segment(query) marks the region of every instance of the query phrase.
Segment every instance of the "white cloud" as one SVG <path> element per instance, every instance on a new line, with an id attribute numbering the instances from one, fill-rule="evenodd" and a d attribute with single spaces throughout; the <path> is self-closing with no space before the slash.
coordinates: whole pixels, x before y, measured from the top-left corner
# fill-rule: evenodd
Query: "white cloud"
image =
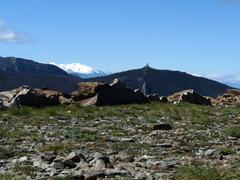
<path id="1" fill-rule="evenodd" d="M 240 73 L 236 73 L 234 74 L 193 74 L 193 75 L 202 77 L 206 77 L 206 78 L 215 80 L 221 82 L 236 83 L 240 83 Z"/>
<path id="2" fill-rule="evenodd" d="M 0 19 L 0 43 L 15 43 L 26 42 L 30 40 L 22 33 L 17 32 L 9 28 L 4 21 Z"/>

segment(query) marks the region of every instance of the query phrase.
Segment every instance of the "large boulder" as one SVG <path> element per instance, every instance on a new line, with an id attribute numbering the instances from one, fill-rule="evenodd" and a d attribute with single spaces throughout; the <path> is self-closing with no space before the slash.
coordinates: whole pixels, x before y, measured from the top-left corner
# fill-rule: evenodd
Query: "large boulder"
<path id="1" fill-rule="evenodd" d="M 95 88 L 94 90 L 96 94 L 92 97 L 84 100 L 80 103 L 85 106 L 88 105 L 95 105 L 99 106 L 110 105 L 127 104 L 138 103 L 144 103 L 149 101 L 147 99 L 141 92 L 137 91 L 135 93 L 135 91 L 129 88 L 123 83 L 115 79 L 113 83 L 109 84 L 98 84 Z"/>
<path id="2" fill-rule="evenodd" d="M 211 105 L 211 99 L 206 97 L 202 96 L 192 89 L 187 90 L 183 91 L 182 91 L 174 94 L 168 97 L 168 101 L 172 103 L 187 102 L 195 104 L 204 105 Z"/>
<path id="3" fill-rule="evenodd" d="M 2 101 L 4 106 L 7 107 L 11 107 L 15 106 L 19 107 L 23 105 L 24 106 L 28 106 L 40 108 L 40 107 L 51 106 L 61 104 L 65 104 L 70 103 L 69 96 L 59 92 L 46 89 L 32 89 L 28 87 L 24 86 L 17 89 L 11 90 L 13 91 L 0 92 L 0 98 Z"/>
<path id="4" fill-rule="evenodd" d="M 96 95 L 97 94 L 96 89 L 97 86 L 102 85 L 105 83 L 95 82 L 82 82 L 78 84 L 79 88 L 79 90 L 72 93 L 71 96 L 72 94 L 72 99 L 75 101 L 79 101 L 90 98 Z"/>

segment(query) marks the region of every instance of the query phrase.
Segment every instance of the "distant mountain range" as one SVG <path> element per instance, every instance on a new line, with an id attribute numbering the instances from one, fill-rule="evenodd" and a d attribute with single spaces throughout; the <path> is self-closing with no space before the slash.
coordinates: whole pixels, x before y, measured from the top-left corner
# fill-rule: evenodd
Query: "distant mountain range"
<path id="1" fill-rule="evenodd" d="M 66 93 L 70 93 L 78 89 L 77 83 L 84 81 L 97 81 L 110 83 L 116 78 L 126 83 L 131 89 L 139 89 L 146 94 L 156 93 L 160 95 L 170 95 L 176 92 L 188 89 L 194 89 L 198 92 L 203 95 L 215 97 L 224 93 L 230 86 L 211 80 L 204 78 L 191 75 L 180 71 L 160 70 L 154 69 L 148 66 L 140 69 L 135 69 L 109 75 L 101 71 L 96 70 L 93 68 L 76 63 L 70 64 L 45 64 L 26 59 L 11 57 L 5 57 L 7 58 L 0 57 L 0 91 L 16 88 L 23 85 L 27 85 L 34 88 L 46 87 L 55 90 L 61 91 Z M 88 77 L 93 77 L 95 78 L 86 78 Z M 95 77 L 96 76 L 102 76 L 100 77 Z"/>
<path id="2" fill-rule="evenodd" d="M 70 74 L 80 76 L 78 77 L 85 78 L 90 78 L 104 76 L 110 74 L 99 70 L 96 70 L 95 68 L 80 64 L 80 63 L 63 64 L 50 63 L 57 66 Z"/>
<path id="3" fill-rule="evenodd" d="M 234 88 L 240 88 L 240 83 L 231 83 L 231 82 L 225 82 L 225 84 L 226 84 L 232 87 L 234 87 Z M 223 82 L 224 83 L 224 82 Z"/>
<path id="4" fill-rule="evenodd" d="M 139 89 L 145 93 L 145 94 L 149 94 L 156 93 L 160 95 L 167 96 L 180 91 L 188 89 L 194 89 L 199 93 L 206 96 L 216 97 L 217 96 L 224 93 L 227 89 L 231 88 L 231 87 L 221 83 L 215 81 L 200 77 L 194 76 L 180 71 L 160 70 L 154 69 L 148 66 L 143 67 L 145 68 L 138 69 L 117 73 L 111 75 L 100 77 L 87 79 L 83 81 L 97 81 L 109 83 L 116 79 L 116 78 L 126 83 L 130 88 L 135 89 Z"/>
<path id="5" fill-rule="evenodd" d="M 44 64 L 25 59 L 12 57 L 5 57 L 7 58 L 0 57 L 0 91 L 3 91 L 13 89 L 23 85 L 27 85 L 34 88 L 39 88 L 46 87 L 55 90 L 61 91 L 66 93 L 70 93 L 78 89 L 77 84 L 82 79 L 79 77 L 75 77 L 69 74 L 56 66 L 49 64 Z"/>

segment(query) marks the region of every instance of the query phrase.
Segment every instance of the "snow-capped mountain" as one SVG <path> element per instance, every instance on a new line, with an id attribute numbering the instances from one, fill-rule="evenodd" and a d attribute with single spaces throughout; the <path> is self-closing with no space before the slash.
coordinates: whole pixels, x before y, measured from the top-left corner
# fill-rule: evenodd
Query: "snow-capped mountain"
<path id="1" fill-rule="evenodd" d="M 107 75 L 109 74 L 99 70 L 97 70 L 95 68 L 80 64 L 80 63 L 61 64 L 51 63 L 49 63 L 55 65 L 62 69 L 70 74 L 76 75 L 81 77 L 82 78 L 87 78 L 98 77 Z"/>

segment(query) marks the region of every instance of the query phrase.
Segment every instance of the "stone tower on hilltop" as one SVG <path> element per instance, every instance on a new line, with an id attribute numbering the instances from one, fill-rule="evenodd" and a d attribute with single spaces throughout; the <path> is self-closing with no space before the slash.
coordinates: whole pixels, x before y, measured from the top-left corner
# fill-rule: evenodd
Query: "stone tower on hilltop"
<path id="1" fill-rule="evenodd" d="M 145 67 L 143 67 L 143 83 L 141 87 L 141 91 L 144 95 L 148 95 L 152 94 L 152 88 L 150 80 L 148 76 L 149 72 L 151 69 L 151 68 L 147 63 Z"/>

